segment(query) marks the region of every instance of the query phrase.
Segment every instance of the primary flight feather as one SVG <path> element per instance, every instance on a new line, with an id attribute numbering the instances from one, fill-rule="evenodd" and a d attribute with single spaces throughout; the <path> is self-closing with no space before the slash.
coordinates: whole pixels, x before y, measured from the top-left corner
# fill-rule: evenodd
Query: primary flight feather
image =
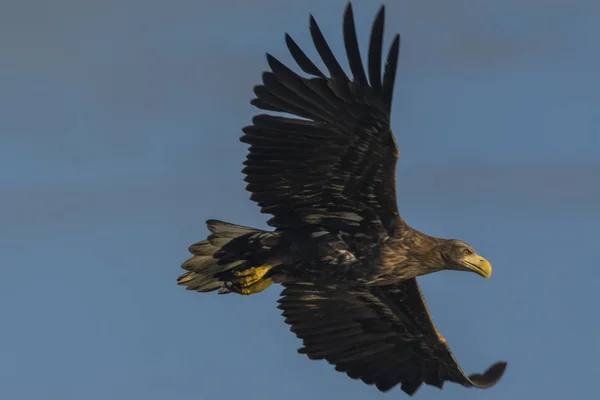
<path id="1" fill-rule="evenodd" d="M 245 127 L 241 141 L 250 145 L 244 170 L 247 187 L 263 212 L 273 215 L 269 222 L 275 231 L 266 231 L 213 220 L 207 221 L 210 237 L 189 247 L 193 256 L 181 266 L 187 271 L 177 281 L 191 291 L 248 294 L 260 293 L 275 282 L 285 286 L 278 304 L 292 331 L 304 342 L 300 352 L 312 359 L 324 359 L 349 376 L 386 391 L 397 385 L 410 396 L 424 383 L 441 388 L 446 380 L 468 387 L 486 388 L 498 383 L 507 364 L 499 361 L 481 374 L 466 375 L 459 366 L 442 335 L 435 328 L 415 277 L 442 270 L 472 271 L 487 278 L 491 275 L 491 265 L 464 241 L 432 237 L 409 227 L 400 216 L 396 202 L 395 169 L 399 154 L 390 125 L 390 112 L 400 44 L 399 34 L 395 36 L 382 68 L 384 6 L 380 10 L 373 24 L 365 71 L 357 41 L 351 4 L 345 10 L 343 27 L 344 43 L 352 77 L 348 77 L 333 54 L 314 18 L 310 16 L 310 31 L 315 47 L 327 70 L 322 72 L 289 36 L 285 37 L 287 47 L 298 66 L 309 78 L 300 76 L 268 53 L 267 58 L 271 71 L 263 73 L 263 84 L 255 87 L 253 105 L 264 110 L 288 113 L 296 118 L 262 114 L 253 118 L 252 125 Z"/>

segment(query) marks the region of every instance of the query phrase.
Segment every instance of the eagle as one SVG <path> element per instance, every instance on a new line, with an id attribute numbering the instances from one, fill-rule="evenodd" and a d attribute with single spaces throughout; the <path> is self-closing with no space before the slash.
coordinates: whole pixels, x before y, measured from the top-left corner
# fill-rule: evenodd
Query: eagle
<path id="1" fill-rule="evenodd" d="M 268 222 L 272 232 L 211 219 L 207 221 L 208 238 L 188 247 L 193 256 L 181 265 L 186 272 L 178 278 L 178 284 L 194 291 L 249 295 L 260 293 L 273 284 L 284 286 L 278 303 L 286 322 L 304 345 L 297 351 L 315 360 L 324 359 L 339 371 L 385 392 L 397 385 L 412 396 L 423 383 L 441 388 L 447 380 L 467 387 L 488 388 L 496 384 L 504 373 L 507 362 L 496 362 L 483 373 L 465 374 L 433 322 L 415 277 L 443 270 L 470 271 L 489 279 L 492 271 L 490 263 L 464 241 L 434 237 L 411 228 L 398 212 L 395 173 L 399 151 L 390 126 L 390 113 L 400 45 L 400 35 L 395 35 L 383 67 L 382 56 L 385 6 L 381 7 L 372 25 L 366 71 L 361 58 L 356 33 L 352 5 L 348 3 L 343 18 L 343 38 L 352 78 L 341 67 L 312 15 L 309 24 L 312 40 L 328 73 L 318 68 L 287 33 L 284 39 L 293 59 L 306 76 L 298 74 L 271 55 L 266 54 L 270 71 L 262 73 L 262 84 L 254 87 L 253 106 L 271 112 L 255 116 L 250 125 L 243 128 L 242 142 L 250 145 L 243 171 L 251 197 L 265 213 L 273 215 Z"/>

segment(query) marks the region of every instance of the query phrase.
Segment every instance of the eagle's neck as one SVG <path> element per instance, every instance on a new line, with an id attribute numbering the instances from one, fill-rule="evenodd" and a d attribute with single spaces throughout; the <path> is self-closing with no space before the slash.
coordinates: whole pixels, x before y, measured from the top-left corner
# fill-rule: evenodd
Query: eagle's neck
<path id="1" fill-rule="evenodd" d="M 440 238 L 427 235 L 410 227 L 401 235 L 390 239 L 386 258 L 390 265 L 394 265 L 394 274 L 403 280 L 408 279 L 438 271 L 444 266 L 434 250 L 445 240 Z"/>

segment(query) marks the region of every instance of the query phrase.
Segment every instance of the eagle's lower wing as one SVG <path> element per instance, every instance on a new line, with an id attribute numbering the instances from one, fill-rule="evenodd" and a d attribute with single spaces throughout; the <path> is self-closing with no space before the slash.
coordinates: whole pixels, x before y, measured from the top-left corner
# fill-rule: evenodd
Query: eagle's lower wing
<path id="1" fill-rule="evenodd" d="M 347 220 L 348 224 L 358 226 L 356 219 L 368 219 L 390 231 L 398 220 L 395 184 L 395 169 L 398 158 L 398 150 L 390 128 L 390 112 L 399 48 L 399 35 L 394 38 L 381 79 L 384 12 L 382 7 L 373 25 L 368 57 L 368 78 L 362 63 L 357 42 L 352 11 L 349 4 L 344 17 L 344 40 L 353 79 L 349 79 L 332 53 L 315 20 L 311 15 L 310 30 L 315 46 L 329 72 L 329 77 L 322 73 L 287 34 L 286 43 L 293 57 L 301 69 L 315 78 L 302 78 L 269 54 L 267 58 L 271 71 L 263 73 L 263 85 L 255 87 L 256 98 L 251 103 L 261 109 L 288 113 L 301 118 L 293 118 L 261 114 L 253 118 L 253 125 L 245 127 L 241 141 L 251 144 L 244 169 L 252 199 L 257 202 L 264 212 L 274 215 L 268 224 L 281 228 L 321 223 L 327 219 Z"/>
<path id="2" fill-rule="evenodd" d="M 306 283 L 286 283 L 279 306 L 291 329 L 303 342 L 304 347 L 298 351 L 313 359 L 324 359 L 335 366 L 337 371 L 344 372 L 353 379 L 359 379 L 368 384 L 375 384 L 380 391 L 387 391 L 399 383 L 403 391 L 411 395 L 424 383 L 441 388 L 446 380 L 470 387 L 487 388 L 497 383 L 504 373 L 506 363 L 498 362 L 481 374 L 466 375 L 457 363 L 444 338 L 440 335 L 432 321 L 416 279 L 410 279 L 399 284 L 386 286 L 342 290 L 332 287 L 319 287 Z"/>

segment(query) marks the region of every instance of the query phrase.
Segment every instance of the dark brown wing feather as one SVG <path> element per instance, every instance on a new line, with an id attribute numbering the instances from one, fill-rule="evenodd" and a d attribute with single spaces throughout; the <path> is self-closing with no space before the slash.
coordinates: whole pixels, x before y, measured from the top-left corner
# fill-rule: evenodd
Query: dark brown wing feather
<path id="1" fill-rule="evenodd" d="M 354 77 L 350 80 L 336 59 L 324 38 L 314 18 L 310 18 L 310 32 L 317 50 L 331 77 L 326 77 L 287 34 L 286 41 L 289 50 L 300 68 L 316 78 L 302 78 L 272 56 L 266 55 L 271 71 L 263 73 L 263 84 L 254 88 L 257 98 L 251 102 L 258 108 L 292 114 L 300 118 L 263 115 L 256 116 L 251 126 L 245 127 L 241 141 L 251 145 L 244 169 L 252 199 L 258 203 L 263 212 L 274 214 L 269 224 L 278 228 L 297 227 L 314 221 L 314 212 L 350 212 L 377 217 L 379 224 L 390 231 L 398 220 L 395 184 L 395 169 L 398 158 L 398 150 L 390 128 L 390 112 L 399 48 L 399 35 L 394 38 L 387 60 L 383 80 L 381 76 L 381 63 L 384 20 L 384 8 L 382 7 L 373 25 L 368 57 L 368 83 L 357 42 L 351 5 L 346 8 L 344 20 L 344 38 L 350 68 Z"/>
<path id="2" fill-rule="evenodd" d="M 498 362 L 481 374 L 466 375 L 457 363 L 444 338 L 440 335 L 431 319 L 416 279 L 410 279 L 399 284 L 387 286 L 341 290 L 331 287 L 317 287 L 307 283 L 284 284 L 285 288 L 279 301 L 284 316 L 292 331 L 303 341 L 304 347 L 298 351 L 313 359 L 324 359 L 335 366 L 337 371 L 344 372 L 353 379 L 359 379 L 368 384 L 374 384 L 380 391 L 386 391 L 399 384 L 403 391 L 411 395 L 424 383 L 441 388 L 446 380 L 468 387 L 487 388 L 497 383 L 503 375 L 506 366 L 506 362 Z"/>

